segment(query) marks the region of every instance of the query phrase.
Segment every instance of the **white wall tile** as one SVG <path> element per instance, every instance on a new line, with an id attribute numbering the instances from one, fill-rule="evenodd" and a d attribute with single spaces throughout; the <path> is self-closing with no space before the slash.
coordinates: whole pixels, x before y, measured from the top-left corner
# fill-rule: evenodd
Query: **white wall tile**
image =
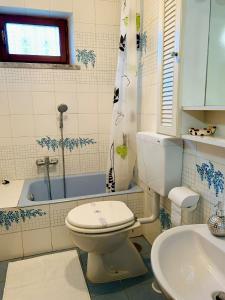
<path id="1" fill-rule="evenodd" d="M 55 96 L 53 92 L 34 92 L 32 93 L 33 105 L 34 113 L 37 114 L 52 114 L 56 113 Z"/>
<path id="2" fill-rule="evenodd" d="M 79 132 L 81 134 L 88 134 L 97 133 L 98 131 L 98 121 L 97 114 L 79 114 L 78 120 Z"/>
<path id="3" fill-rule="evenodd" d="M 22 257 L 23 255 L 22 237 L 20 232 L 16 233 L 12 233 L 8 234 L 0 235 L 0 243 L 1 247 L 0 256 L 0 261 L 12 259 L 19 257 Z"/>
<path id="4" fill-rule="evenodd" d="M 95 11 L 94 0 L 75 0 L 77 1 L 73 1 L 73 10 L 75 21 L 75 23 L 79 22 L 84 23 L 95 23 Z"/>
<path id="5" fill-rule="evenodd" d="M 34 117 L 35 125 L 35 136 L 52 136 L 57 135 L 58 131 L 57 120 L 55 115 L 37 115 Z"/>
<path id="6" fill-rule="evenodd" d="M 111 128 L 111 124 L 112 120 L 111 114 L 99 114 L 98 125 L 98 132 L 101 133 L 110 133 Z"/>
<path id="7" fill-rule="evenodd" d="M 44 253 L 52 251 L 51 238 L 51 232 L 50 228 L 43 228 L 45 229 L 40 229 L 22 232 L 23 246 L 24 252 L 24 256 L 28 256 L 37 254 Z"/>
<path id="8" fill-rule="evenodd" d="M 50 0 L 50 9 L 53 11 L 67 12 L 71 13 L 73 10 L 73 0 L 62 0 L 64 1 L 58 0 Z"/>
<path id="9" fill-rule="evenodd" d="M 0 115 L 8 115 L 10 111 L 9 112 L 9 108 L 8 93 L 3 91 L 0 94 L 0 107 L 1 107 L 0 111 Z"/>
<path id="10" fill-rule="evenodd" d="M 28 115 L 33 113 L 33 106 L 32 99 L 32 95 L 30 92 L 14 91 L 16 92 L 12 91 L 8 93 L 9 101 L 9 105 L 11 114 L 15 115 L 19 114 L 20 115 Z"/>
<path id="11" fill-rule="evenodd" d="M 15 137 L 29 137 L 34 136 L 34 122 L 33 115 L 12 115 L 11 120 L 12 132 L 12 136 Z"/>
<path id="12" fill-rule="evenodd" d="M 11 127 L 10 116 L 8 115 L 4 115 L 0 116 L 0 138 L 9 137 L 11 137 L 12 133 L 11 132 Z"/>
<path id="13" fill-rule="evenodd" d="M 25 5 L 25 0 L 1 0 L 0 2 L 0 6 L 15 7 L 24 7 Z"/>
<path id="14" fill-rule="evenodd" d="M 50 0 L 25 0 L 25 7 L 29 9 L 32 8 L 30 9 L 46 10 L 50 10 Z"/>
<path id="15" fill-rule="evenodd" d="M 119 23 L 120 15 L 120 2 L 118 1 L 109 1 L 95 0 L 96 16 L 96 24 L 116 25 L 120 24 Z"/>
<path id="16" fill-rule="evenodd" d="M 65 225 L 61 226 L 51 227 L 52 240 L 52 244 L 53 248 L 54 251 L 59 250 L 67 249 L 75 247 L 75 244 L 71 233 L 68 228 L 67 229 Z"/>
<path id="17" fill-rule="evenodd" d="M 77 95 L 78 103 L 78 111 L 79 113 L 88 114 L 96 114 L 97 112 L 97 94 L 91 93 L 80 93 Z"/>
<path id="18" fill-rule="evenodd" d="M 98 98 L 98 113 L 102 114 L 110 114 L 112 113 L 113 105 L 113 92 L 109 93 L 105 93 L 101 92 L 103 93 L 99 93 Z"/>
<path id="19" fill-rule="evenodd" d="M 68 114 L 64 116 L 64 134 L 66 138 L 66 135 L 73 135 L 75 137 L 78 133 L 78 118 L 76 114 Z"/>

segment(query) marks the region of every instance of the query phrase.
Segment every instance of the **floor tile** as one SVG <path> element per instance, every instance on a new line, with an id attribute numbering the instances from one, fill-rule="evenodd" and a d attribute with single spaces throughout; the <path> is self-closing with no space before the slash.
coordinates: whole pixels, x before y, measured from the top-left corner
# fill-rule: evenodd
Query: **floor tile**
<path id="1" fill-rule="evenodd" d="M 149 300 L 147 299 L 156 300 L 164 300 L 164 298 L 153 291 L 151 285 L 154 278 L 151 266 L 150 257 L 151 250 L 151 246 L 145 238 L 143 236 L 135 238 L 132 238 L 132 242 L 136 243 L 142 247 L 140 253 L 145 264 L 148 269 L 148 273 L 142 276 L 122 280 L 110 283 L 98 284 L 94 284 L 88 281 L 86 277 L 87 261 L 87 253 L 81 250 L 78 251 L 82 267 L 86 280 L 91 298 L 93 300 L 141 300 Z"/>
<path id="2" fill-rule="evenodd" d="M 95 300 L 128 300 L 128 298 L 125 292 L 116 292 L 114 293 L 106 294 L 98 296 L 93 297 L 92 299 Z"/>
<path id="3" fill-rule="evenodd" d="M 153 279 L 143 284 L 137 285 L 132 286 L 124 290 L 129 300 L 166 300 L 166 298 L 165 297 L 154 292 L 151 285 L 153 280 Z"/>
<path id="4" fill-rule="evenodd" d="M 4 261 L 5 262 L 0 262 L 0 283 L 3 282 L 5 282 L 8 265 L 8 262 Z"/>
<path id="5" fill-rule="evenodd" d="M 4 286 L 4 282 L 1 282 L 0 285 L 0 299 L 4 298 L 3 297 Z"/>
<path id="6" fill-rule="evenodd" d="M 3 299 L 12 300 L 38 300 L 42 299 L 55 300 L 72 300 L 76 299 L 83 300 L 90 300 L 90 298 L 86 284 L 84 279 L 79 260 L 78 255 L 76 251 L 66 251 L 59 253 L 41 256 L 33 258 L 10 263 L 9 264 L 5 286 Z"/>

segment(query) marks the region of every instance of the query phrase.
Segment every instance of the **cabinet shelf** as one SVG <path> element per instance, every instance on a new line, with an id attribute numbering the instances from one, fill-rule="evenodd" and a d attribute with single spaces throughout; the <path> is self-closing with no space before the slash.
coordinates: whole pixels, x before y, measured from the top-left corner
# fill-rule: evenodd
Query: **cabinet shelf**
<path id="1" fill-rule="evenodd" d="M 186 140 L 190 140 L 195 142 L 207 144 L 216 146 L 225 148 L 225 138 L 216 137 L 210 136 L 198 136 L 186 135 L 182 135 L 182 139 Z"/>
<path id="2" fill-rule="evenodd" d="M 182 109 L 184 111 L 223 111 L 225 110 L 225 106 L 183 106 Z"/>

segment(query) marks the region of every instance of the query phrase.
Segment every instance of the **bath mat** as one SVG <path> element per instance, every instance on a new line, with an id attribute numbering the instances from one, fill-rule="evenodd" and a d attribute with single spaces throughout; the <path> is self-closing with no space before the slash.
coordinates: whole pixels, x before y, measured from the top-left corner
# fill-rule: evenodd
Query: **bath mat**
<path id="1" fill-rule="evenodd" d="M 3 300 L 61 300 L 72 300 L 76 299 L 83 300 L 90 300 L 90 298 L 81 267 L 78 256 L 77 251 L 73 250 L 74 251 L 68 251 L 52 254 L 40 256 L 19 261 L 9 263 L 4 292 Z"/>

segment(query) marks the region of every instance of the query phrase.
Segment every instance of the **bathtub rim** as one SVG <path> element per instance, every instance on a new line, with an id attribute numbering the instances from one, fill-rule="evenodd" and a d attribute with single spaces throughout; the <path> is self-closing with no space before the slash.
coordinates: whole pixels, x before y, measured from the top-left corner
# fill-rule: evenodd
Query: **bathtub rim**
<path id="1" fill-rule="evenodd" d="M 46 178 L 34 178 L 32 179 L 28 179 L 24 180 L 24 183 L 22 189 L 17 206 L 19 208 L 35 206 L 46 205 L 58 203 L 63 203 L 67 202 L 83 200 L 88 199 L 102 198 L 112 196 L 123 195 L 125 194 L 142 193 L 143 191 L 144 190 L 135 183 L 133 185 L 130 189 L 122 191 L 111 193 L 106 193 L 108 192 L 97 194 L 96 194 L 81 196 L 67 198 L 63 198 L 52 200 L 36 201 L 32 201 L 26 198 L 23 196 L 28 194 L 29 185 L 35 182 L 42 181 Z M 93 175 L 105 175 L 105 173 L 103 172 L 96 172 L 92 173 L 68 175 L 65 177 L 83 177 Z M 57 179 L 63 177 L 61 176 L 54 176 L 56 177 L 52 177 L 52 179 Z"/>

